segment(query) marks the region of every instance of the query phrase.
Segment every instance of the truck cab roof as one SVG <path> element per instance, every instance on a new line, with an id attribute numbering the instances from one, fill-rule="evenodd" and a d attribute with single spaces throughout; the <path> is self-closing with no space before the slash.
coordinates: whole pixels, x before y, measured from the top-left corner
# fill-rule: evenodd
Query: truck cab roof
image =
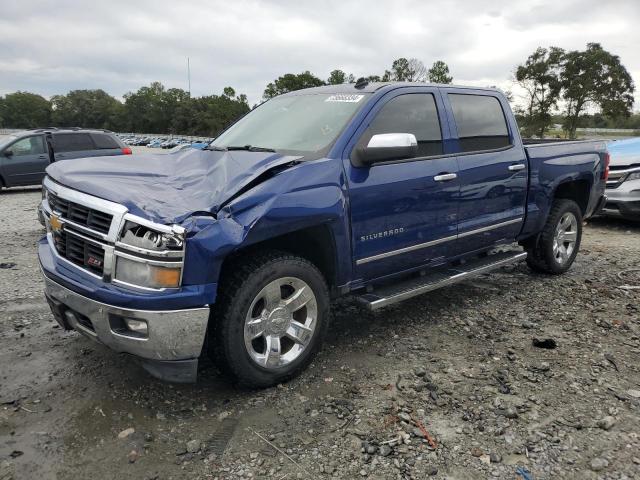
<path id="1" fill-rule="evenodd" d="M 432 87 L 458 89 L 480 90 L 496 92 L 500 90 L 496 88 L 481 87 L 458 85 L 429 83 L 411 82 L 363 82 L 361 83 L 355 83 L 332 85 L 308 88 L 287 93 L 282 96 L 290 96 L 316 94 L 344 94 L 373 93 L 381 91 L 385 93 L 396 88 L 409 87 Z"/>

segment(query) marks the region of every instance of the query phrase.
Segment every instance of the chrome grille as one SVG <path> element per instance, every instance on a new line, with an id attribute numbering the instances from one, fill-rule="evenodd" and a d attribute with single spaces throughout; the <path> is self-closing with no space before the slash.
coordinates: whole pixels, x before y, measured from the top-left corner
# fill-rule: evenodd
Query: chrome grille
<path id="1" fill-rule="evenodd" d="M 65 230 L 58 232 L 52 232 L 52 236 L 55 247 L 60 256 L 96 275 L 102 276 L 104 272 L 104 261 L 105 253 L 103 248 L 96 241 L 95 243 L 75 234 L 71 231 Z"/>
<path id="2" fill-rule="evenodd" d="M 131 287 L 141 288 L 147 290 L 164 290 L 145 286 L 125 283 L 119 280 L 116 275 L 116 259 L 124 257 L 141 265 L 152 264 L 161 267 L 167 265 L 172 268 L 179 267 L 181 275 L 184 268 L 185 245 L 184 240 L 179 250 L 166 250 L 158 251 L 129 244 L 121 241 L 121 237 L 124 226 L 131 222 L 135 225 L 160 233 L 184 235 L 184 229 L 176 225 L 171 226 L 160 224 L 130 214 L 125 206 L 65 187 L 47 177 L 43 181 L 44 193 L 42 204 L 42 211 L 47 220 L 47 236 L 50 247 L 59 258 L 80 269 L 102 278 L 106 283 L 119 282 Z"/>
<path id="3" fill-rule="evenodd" d="M 86 207 L 59 197 L 54 192 L 48 191 L 48 201 L 53 211 L 59 214 L 61 218 L 104 234 L 108 233 L 114 216 L 110 214 Z"/>
<path id="4" fill-rule="evenodd" d="M 625 181 L 626 177 L 631 173 L 640 171 L 640 164 L 633 164 L 635 165 L 621 166 L 610 166 L 609 176 L 606 183 L 606 187 L 611 189 L 616 188 Z"/>

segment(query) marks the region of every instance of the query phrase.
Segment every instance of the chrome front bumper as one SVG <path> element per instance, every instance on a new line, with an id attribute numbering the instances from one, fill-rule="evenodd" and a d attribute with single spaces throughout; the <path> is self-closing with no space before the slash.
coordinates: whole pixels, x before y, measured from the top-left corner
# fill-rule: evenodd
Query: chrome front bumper
<path id="1" fill-rule="evenodd" d="M 49 278 L 45 275 L 45 292 L 55 318 L 63 328 L 73 329 L 117 352 L 131 354 L 142 360 L 142 365 L 155 376 L 172 381 L 194 381 L 197 369 L 197 360 L 201 353 L 205 338 L 210 311 L 208 307 L 183 310 L 160 311 L 138 310 L 118 307 L 101 303 L 69 290 Z M 147 324 L 147 336 L 141 335 L 126 329 L 125 319 L 145 320 Z M 166 366 L 170 369 L 184 364 L 183 372 L 176 379 L 174 374 L 166 375 L 161 370 Z"/>

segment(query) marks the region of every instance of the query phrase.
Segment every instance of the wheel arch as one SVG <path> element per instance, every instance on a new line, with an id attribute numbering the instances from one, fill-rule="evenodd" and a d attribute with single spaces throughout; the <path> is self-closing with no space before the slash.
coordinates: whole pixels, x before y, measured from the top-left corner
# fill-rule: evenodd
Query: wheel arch
<path id="1" fill-rule="evenodd" d="M 582 178 L 583 179 L 573 179 L 565 181 L 559 184 L 555 189 L 552 196 L 552 201 L 556 199 L 566 199 L 575 201 L 580 208 L 583 215 L 586 215 L 592 186 L 592 182 L 590 182 L 586 179 Z"/>
<path id="2" fill-rule="evenodd" d="M 332 291 L 338 284 L 338 267 L 336 242 L 331 228 L 326 223 L 293 231 L 258 242 L 247 245 L 237 250 L 223 260 L 220 271 L 220 275 L 222 279 L 229 270 L 238 259 L 247 255 L 254 255 L 267 250 L 281 251 L 299 256 L 309 261 L 319 269 Z"/>

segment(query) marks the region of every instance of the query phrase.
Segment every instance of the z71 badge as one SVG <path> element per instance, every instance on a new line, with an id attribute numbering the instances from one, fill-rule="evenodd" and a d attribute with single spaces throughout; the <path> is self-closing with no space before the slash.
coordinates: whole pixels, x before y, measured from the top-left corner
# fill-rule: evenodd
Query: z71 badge
<path id="1" fill-rule="evenodd" d="M 360 237 L 360 241 L 364 242 L 380 238 L 383 238 L 397 235 L 404 232 L 404 228 L 400 227 L 401 228 L 397 228 L 379 232 L 366 235 Z"/>

